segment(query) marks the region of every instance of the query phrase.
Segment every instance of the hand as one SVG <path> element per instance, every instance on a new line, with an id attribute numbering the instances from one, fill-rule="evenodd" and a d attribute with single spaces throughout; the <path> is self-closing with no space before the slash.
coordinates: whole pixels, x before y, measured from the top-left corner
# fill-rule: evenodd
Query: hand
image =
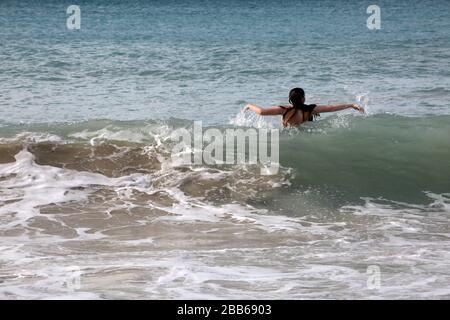
<path id="1" fill-rule="evenodd" d="M 366 113 L 365 112 L 364 108 L 360 106 L 357 104 L 352 104 L 351 107 L 356 110 L 362 113 Z"/>
<path id="2" fill-rule="evenodd" d="M 248 110 L 250 110 L 250 104 L 246 104 L 246 105 L 242 111 L 245 112 Z"/>

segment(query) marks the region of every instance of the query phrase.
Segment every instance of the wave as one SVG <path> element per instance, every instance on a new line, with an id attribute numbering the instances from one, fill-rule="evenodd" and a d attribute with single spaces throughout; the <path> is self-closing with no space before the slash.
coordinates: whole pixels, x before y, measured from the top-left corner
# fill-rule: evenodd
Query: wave
<path id="1" fill-rule="evenodd" d="M 423 194 L 424 190 L 441 193 L 450 191 L 450 169 L 448 165 L 450 158 L 450 129 L 448 125 L 450 117 L 446 116 L 436 117 L 412 118 L 390 115 L 377 115 L 366 117 L 334 117 L 326 121 L 309 124 L 298 134 L 282 136 L 280 146 L 280 157 L 284 166 L 292 167 L 298 175 L 293 184 L 331 189 L 334 194 L 342 193 L 353 200 L 363 196 L 379 196 L 407 201 L 415 201 L 426 198 Z"/>
<path id="2" fill-rule="evenodd" d="M 345 115 L 329 117 L 303 126 L 299 129 L 281 130 L 280 135 L 280 162 L 282 170 L 278 176 L 264 179 L 260 177 L 257 166 L 228 166 L 204 165 L 181 168 L 168 161 L 174 142 L 169 138 L 176 128 L 192 128 L 192 122 L 178 119 L 171 119 L 167 121 L 118 121 L 100 120 L 63 124 L 6 125 L 0 128 L 0 163 L 14 162 L 17 154 L 24 148 L 33 155 L 37 164 L 102 174 L 109 177 L 119 177 L 136 173 L 153 174 L 167 169 L 169 162 L 172 170 L 196 172 L 199 168 L 206 171 L 224 173 L 234 177 L 231 183 L 237 185 L 240 178 L 250 184 L 240 183 L 247 190 L 254 190 L 255 180 L 264 185 L 288 186 L 288 192 L 314 190 L 323 195 L 336 199 L 338 205 L 365 197 L 384 197 L 401 201 L 419 201 L 427 199 L 424 192 L 446 193 L 450 191 L 450 140 L 449 116 L 414 118 L 386 114 L 358 117 Z M 215 189 L 225 189 L 230 180 L 218 179 L 213 183 L 206 183 L 199 195 L 205 196 Z M 255 118 L 253 122 L 234 123 L 233 128 L 240 124 L 247 128 L 253 123 L 257 128 L 265 127 L 274 128 L 273 124 Z M 197 184 L 192 175 L 182 185 Z M 231 126 L 220 126 L 219 130 L 223 131 Z M 230 194 L 228 200 L 234 200 Z"/>

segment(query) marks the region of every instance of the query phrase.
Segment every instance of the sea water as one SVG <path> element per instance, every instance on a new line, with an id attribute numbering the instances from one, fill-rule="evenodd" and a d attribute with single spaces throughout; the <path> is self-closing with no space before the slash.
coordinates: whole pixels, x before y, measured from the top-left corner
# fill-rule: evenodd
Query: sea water
<path id="1" fill-rule="evenodd" d="M 367 28 L 369 1 L 89 1 L 78 1 L 81 17 L 80 30 L 67 29 L 67 5 L 58 1 L 27 1 L 1 1 L 0 11 L 0 299 L 95 298 L 99 299 L 260 298 L 292 299 L 311 298 L 450 298 L 450 139 L 450 14 L 448 1 L 435 1 L 431 4 L 418 1 L 380 1 L 380 30 Z M 359 103 L 366 107 L 366 116 L 350 111 L 327 115 L 298 129 L 280 131 L 280 168 L 275 175 L 261 175 L 258 165 L 178 165 L 171 160 L 171 133 L 180 128 L 191 129 L 194 120 L 223 132 L 230 128 L 281 128 L 280 121 L 240 112 L 247 102 L 268 106 L 287 103 L 288 90 L 297 86 L 305 88 L 307 103 Z"/>

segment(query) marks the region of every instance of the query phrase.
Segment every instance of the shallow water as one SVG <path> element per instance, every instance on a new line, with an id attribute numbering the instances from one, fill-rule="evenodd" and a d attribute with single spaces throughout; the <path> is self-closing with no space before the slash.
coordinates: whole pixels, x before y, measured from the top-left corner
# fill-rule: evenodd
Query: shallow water
<path id="1" fill-rule="evenodd" d="M 280 154 L 281 167 L 277 175 L 261 176 L 257 166 L 178 166 L 170 157 L 170 142 L 167 135 L 176 128 L 171 122 L 96 122 L 46 125 L 40 134 L 41 125 L 3 127 L 0 200 L 2 276 L 2 298 L 52 298 L 56 297 L 107 298 L 378 298 L 448 298 L 449 194 L 444 192 L 448 189 L 448 168 L 442 165 L 448 158 L 448 128 L 441 127 L 442 118 L 422 119 L 372 116 L 367 118 L 348 117 L 337 124 L 334 118 L 319 123 L 303 132 L 281 133 Z M 434 139 L 426 142 L 427 148 L 407 148 L 427 139 L 427 134 L 405 141 L 401 140 L 410 129 L 396 129 L 388 135 L 391 120 L 435 129 Z M 375 290 L 367 287 L 367 267 L 374 265 L 381 268 L 382 286 Z M 374 159 L 380 141 L 388 136 L 397 140 L 400 150 L 385 145 L 383 154 Z M 372 146 L 365 135 L 358 136 L 359 126 L 379 132 L 371 137 L 378 142 Z M 360 159 L 347 159 L 354 147 L 358 142 Z M 79 274 L 80 287 L 67 286 Z M 302 150 L 292 150 L 292 145 L 302 146 Z M 443 152 L 431 153 L 440 147 Z M 426 165 L 427 170 L 415 170 Z"/>
<path id="2" fill-rule="evenodd" d="M 94 298 L 98 299 L 263 298 L 391 298 L 450 299 L 450 223 L 450 141 L 449 13 L 447 1 L 435 1 L 432 6 L 414 0 L 382 4 L 382 29 L 373 33 L 365 27 L 367 2 L 343 2 L 339 7 L 332 1 L 304 2 L 185 2 L 80 3 L 82 11 L 82 30 L 70 33 L 65 27 L 65 7 L 56 2 L 4 1 L 0 4 L 0 193 L 0 299 Z M 192 128 L 192 120 L 202 120 L 205 128 L 280 128 L 279 119 L 266 119 L 239 112 L 247 100 L 264 105 L 286 103 L 287 92 L 294 85 L 305 87 L 309 103 L 359 102 L 367 108 L 367 116 L 346 112 L 326 116 L 297 130 L 280 131 L 280 169 L 276 175 L 261 175 L 259 165 L 181 165 L 171 159 L 171 134 L 178 128 Z M 380 270 L 380 286 L 372 287 L 369 282 L 372 269 Z"/>

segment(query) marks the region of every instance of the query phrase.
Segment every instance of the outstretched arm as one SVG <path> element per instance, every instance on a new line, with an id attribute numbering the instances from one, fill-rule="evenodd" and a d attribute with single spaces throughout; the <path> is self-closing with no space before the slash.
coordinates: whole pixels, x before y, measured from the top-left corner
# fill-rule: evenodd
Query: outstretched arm
<path id="1" fill-rule="evenodd" d="M 244 109 L 244 111 L 249 110 L 251 110 L 260 115 L 264 115 L 262 116 L 269 115 L 279 115 L 283 113 L 284 111 L 283 107 L 277 106 L 266 108 L 262 108 L 258 106 L 251 104 L 247 104 Z"/>
<path id="2" fill-rule="evenodd" d="M 318 113 L 329 112 L 334 112 L 350 108 L 352 108 L 360 112 L 364 113 L 364 108 L 356 104 L 339 104 L 337 105 L 318 105 L 318 106 L 314 108 L 313 113 L 318 114 Z"/>

